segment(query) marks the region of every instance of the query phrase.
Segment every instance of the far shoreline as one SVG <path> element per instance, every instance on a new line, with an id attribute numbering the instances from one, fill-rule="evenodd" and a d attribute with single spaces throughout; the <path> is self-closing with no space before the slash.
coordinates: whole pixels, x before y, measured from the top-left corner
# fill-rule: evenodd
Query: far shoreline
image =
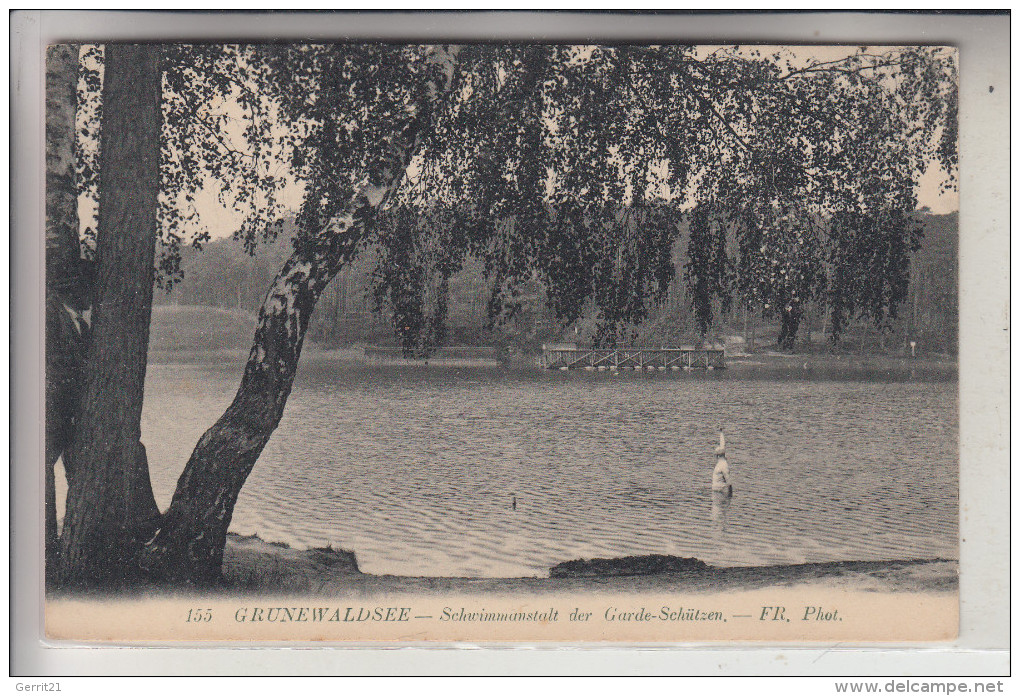
<path id="1" fill-rule="evenodd" d="M 819 351 L 791 352 L 764 349 L 751 353 L 727 353 L 725 357 L 726 370 L 732 372 L 776 371 L 809 375 L 877 371 L 885 371 L 952 379 L 958 375 L 959 362 L 957 357 L 947 354 L 935 354 L 912 357 L 893 353 L 842 351 Z M 310 361 L 327 360 L 362 365 L 366 368 L 381 367 L 503 369 L 529 369 L 539 373 L 552 372 L 538 366 L 540 354 L 522 353 L 504 360 L 468 360 L 462 359 L 400 360 L 375 362 L 364 359 L 362 346 L 326 347 L 316 344 L 309 344 L 304 347 L 302 358 Z M 149 353 L 149 365 L 208 364 L 242 364 L 247 360 L 249 351 L 245 349 L 153 349 Z M 570 372 L 581 374 L 587 371 L 579 369 Z M 625 369 L 618 374 L 630 374 Z"/>

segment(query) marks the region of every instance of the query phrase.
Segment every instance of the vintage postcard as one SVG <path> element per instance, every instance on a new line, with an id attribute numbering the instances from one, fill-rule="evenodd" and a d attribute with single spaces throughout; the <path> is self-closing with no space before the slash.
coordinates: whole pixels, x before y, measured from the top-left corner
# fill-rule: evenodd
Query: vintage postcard
<path id="1" fill-rule="evenodd" d="M 57 43 L 46 50 L 46 280 L 45 635 L 53 641 L 543 642 L 598 643 L 950 641 L 959 628 L 958 52 L 949 45 L 275 43 Z"/>

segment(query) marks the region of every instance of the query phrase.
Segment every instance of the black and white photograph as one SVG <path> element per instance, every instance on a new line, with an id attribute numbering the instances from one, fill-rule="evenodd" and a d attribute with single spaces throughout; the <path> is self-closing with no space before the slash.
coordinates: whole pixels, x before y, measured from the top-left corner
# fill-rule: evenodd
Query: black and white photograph
<path id="1" fill-rule="evenodd" d="M 453 43 L 354 41 L 58 42 L 45 47 L 45 462 L 41 461 L 46 637 L 56 641 L 184 641 L 425 642 L 948 641 L 958 636 L 960 564 L 959 51 L 950 45 L 477 41 Z"/>

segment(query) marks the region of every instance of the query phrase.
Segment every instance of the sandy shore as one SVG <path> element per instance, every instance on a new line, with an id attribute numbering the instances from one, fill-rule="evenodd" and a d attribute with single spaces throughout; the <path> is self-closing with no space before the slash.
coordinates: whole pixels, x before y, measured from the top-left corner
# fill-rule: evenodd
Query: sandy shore
<path id="1" fill-rule="evenodd" d="M 338 596 L 410 593 L 417 594 L 547 594 L 579 592 L 621 593 L 647 593 L 662 592 L 709 593 L 777 587 L 836 588 L 854 591 L 955 593 L 958 585 L 958 561 L 943 559 L 927 559 L 884 561 L 851 561 L 756 567 L 712 567 L 695 560 L 663 556 L 647 556 L 560 564 L 554 573 L 563 577 L 535 578 L 436 578 L 365 574 L 358 570 L 355 553 L 333 548 L 299 550 L 253 537 L 229 535 L 224 561 L 225 593 L 286 594 Z"/>

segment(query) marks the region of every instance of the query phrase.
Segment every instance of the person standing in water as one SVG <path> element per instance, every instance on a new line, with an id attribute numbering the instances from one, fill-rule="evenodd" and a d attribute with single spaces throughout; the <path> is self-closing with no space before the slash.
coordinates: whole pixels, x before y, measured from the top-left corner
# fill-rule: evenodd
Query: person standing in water
<path id="1" fill-rule="evenodd" d="M 728 464 L 725 454 L 725 444 L 724 433 L 720 430 L 720 444 L 715 448 L 716 460 L 716 464 L 713 472 L 712 481 L 712 488 L 713 492 L 720 493 L 728 497 L 732 496 L 733 490 Z"/>

